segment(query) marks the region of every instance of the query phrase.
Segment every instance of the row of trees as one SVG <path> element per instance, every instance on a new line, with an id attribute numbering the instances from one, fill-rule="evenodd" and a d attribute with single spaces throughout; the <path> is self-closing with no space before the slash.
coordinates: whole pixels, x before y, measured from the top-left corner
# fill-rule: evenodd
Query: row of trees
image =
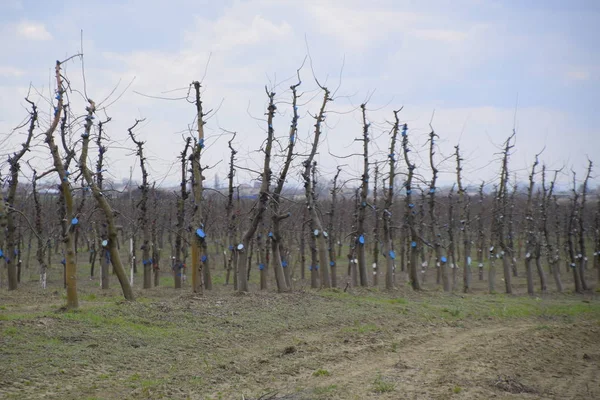
<path id="1" fill-rule="evenodd" d="M 297 149 L 302 81 L 300 68 L 295 83 L 279 98 L 274 88 L 265 87 L 266 104 L 265 139 L 261 146 L 262 169 L 254 172 L 261 185 L 254 198 L 241 198 L 233 176 L 240 170 L 232 133 L 226 190 L 205 188 L 205 126 L 210 112 L 204 112 L 201 81 L 192 81 L 188 98 L 197 119 L 182 142 L 179 162 L 180 186 L 175 192 L 156 187 L 150 174 L 143 140 L 138 138 L 139 120 L 133 121 L 127 133 L 141 170 L 139 187 L 120 192 L 105 182 L 105 155 L 111 148 L 104 131 L 112 119 L 85 93 L 86 108 L 78 111 L 69 99 L 74 92 L 62 66 L 80 54 L 55 64 L 55 98 L 51 100 L 54 111 L 47 122 L 41 122 L 37 104 L 27 97 L 31 115 L 16 131 L 26 131 L 26 141 L 7 158 L 8 175 L 3 175 L 4 196 L 0 204 L 0 245 L 10 291 L 18 288 L 23 260 L 28 266 L 34 253 L 44 288 L 53 253 L 61 254 L 68 308 L 77 308 L 77 264 L 90 261 L 92 277 L 99 261 L 102 288 L 108 288 L 110 272 L 117 275 L 125 298 L 133 301 L 132 280 L 138 269 L 137 251 L 141 249 L 143 289 L 159 285 L 161 269 L 171 271 L 175 288 L 181 288 L 186 272 L 190 270 L 192 291 L 200 294 L 212 288 L 211 269 L 224 268 L 227 282 L 242 292 L 250 290 L 249 279 L 253 268 L 258 269 L 260 290 L 267 289 L 272 277 L 279 292 L 292 290 L 297 279 L 304 280 L 308 261 L 311 288 L 379 285 L 381 280 L 391 290 L 406 277 L 414 290 L 422 290 L 429 269 L 436 270 L 436 281 L 445 291 L 458 290 L 460 272 L 463 292 L 472 291 L 473 264 L 477 263 L 478 279 L 483 280 L 486 262 L 489 291 L 496 291 L 496 264 L 501 262 L 505 292 L 513 293 L 512 277 L 525 270 L 528 294 L 534 293 L 534 267 L 543 292 L 548 290 L 546 273 L 551 273 L 557 291 L 562 291 L 561 268 L 565 264 L 578 293 L 590 289 L 588 262 L 590 242 L 593 249 L 593 265 L 600 277 L 600 201 L 589 196 L 589 182 L 593 167 L 591 160 L 581 186 L 573 173 L 573 188 L 566 197 L 556 193 L 555 184 L 559 171 L 551 171 L 535 157 L 532 164 L 527 188 L 519 188 L 509 166 L 516 133 L 506 138 L 499 159 L 498 180 L 475 188 L 463 184 L 463 160 L 459 146 L 454 147 L 455 184 L 443 191 L 439 186 L 439 167 L 448 160 L 439 156 L 438 135 L 432 125 L 428 138 L 428 168 L 418 168 L 408 125 L 401 122 L 401 109 L 393 111 L 387 126 L 389 150 L 384 160 L 370 152 L 373 134 L 367 101 L 359 106 L 363 131 L 355 140 L 362 142 L 362 170 L 358 185 L 340 180 L 340 166 L 332 182 L 324 182 L 316 160 L 334 93 L 315 79 L 322 96 L 318 108 L 307 113 L 315 121 L 305 153 Z M 26 153 L 41 140 L 51 158 L 41 173 L 27 161 L 28 169 L 22 170 Z M 290 108 L 291 120 L 283 144 L 273 125 L 281 105 Z M 304 190 L 295 190 L 286 184 L 294 167 L 299 168 Z M 347 268 L 338 269 L 343 247 L 347 250 Z M 39 183 L 52 184 L 58 191 L 40 192 Z M 95 169 L 88 166 L 92 161 L 91 151 L 97 151 Z M 89 260 L 77 254 L 83 247 L 89 251 Z M 128 263 L 121 260 L 128 245 Z M 319 190 L 326 183 L 329 193 Z"/>

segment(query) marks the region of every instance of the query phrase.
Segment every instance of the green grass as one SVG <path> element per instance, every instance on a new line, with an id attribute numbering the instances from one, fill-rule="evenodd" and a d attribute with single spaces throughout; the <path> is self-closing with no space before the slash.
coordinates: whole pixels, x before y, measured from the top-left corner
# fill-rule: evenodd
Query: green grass
<path id="1" fill-rule="evenodd" d="M 391 392 L 395 391 L 396 387 L 396 385 L 383 379 L 383 377 L 379 373 L 372 384 L 372 389 L 375 393 L 379 393 L 379 394 Z"/>
<path id="2" fill-rule="evenodd" d="M 17 336 L 18 332 L 18 329 L 15 327 L 9 327 L 5 328 L 3 333 L 7 336 Z"/>
<path id="3" fill-rule="evenodd" d="M 6 321 L 27 320 L 34 319 L 39 316 L 43 315 L 43 313 L 25 313 L 11 312 L 9 313 L 4 313 L 0 314 L 0 321 Z"/>
<path id="4" fill-rule="evenodd" d="M 137 334 L 138 336 L 161 337 L 167 337 L 175 333 L 175 326 L 171 324 L 146 318 L 139 316 L 132 316 L 110 315 L 113 313 L 106 313 L 107 306 L 92 308 L 82 308 L 78 310 L 58 314 L 56 318 L 78 322 L 98 328 L 102 327 L 110 329 L 117 328 L 128 334 Z"/>
<path id="5" fill-rule="evenodd" d="M 314 371 L 312 375 L 315 377 L 330 376 L 331 374 L 328 370 L 324 369 L 319 369 L 315 371 Z"/>
<path id="6" fill-rule="evenodd" d="M 345 327 L 340 330 L 344 333 L 363 334 L 374 332 L 378 332 L 382 329 L 376 325 L 372 323 L 365 324 L 361 324 L 357 321 L 355 321 L 353 326 L 349 327 Z"/>
<path id="7" fill-rule="evenodd" d="M 338 386 L 334 384 L 330 385 L 321 387 L 317 387 L 313 389 L 313 393 L 318 396 L 321 396 L 334 393 L 338 388 Z"/>

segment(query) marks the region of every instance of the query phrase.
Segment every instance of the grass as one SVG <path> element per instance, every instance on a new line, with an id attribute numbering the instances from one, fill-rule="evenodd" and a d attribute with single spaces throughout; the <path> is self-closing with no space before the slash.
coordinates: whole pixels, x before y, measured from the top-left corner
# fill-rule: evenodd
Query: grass
<path id="1" fill-rule="evenodd" d="M 381 330 L 381 328 L 376 325 L 372 323 L 362 324 L 357 321 L 354 321 L 354 326 L 347 327 L 341 328 L 341 332 L 345 333 L 360 334 L 364 334 L 373 332 L 377 332 Z"/>
<path id="2" fill-rule="evenodd" d="M 329 376 L 332 374 L 327 370 L 323 369 L 319 369 L 315 371 L 314 371 L 312 375 L 315 377 Z"/>
<path id="3" fill-rule="evenodd" d="M 381 375 L 382 374 L 378 374 L 375 379 L 372 385 L 372 390 L 376 393 L 382 394 L 395 391 L 396 387 L 396 385 L 392 383 L 385 380 Z"/>
<path id="4" fill-rule="evenodd" d="M 14 382 L 26 375 L 31 396 L 43 390 L 56 394 L 56 398 L 185 398 L 190 393 L 201 393 L 206 398 L 240 398 L 243 392 L 247 398 L 257 398 L 268 388 L 282 396 L 294 390 L 311 399 L 359 399 L 400 390 L 393 374 L 371 363 L 350 389 L 347 374 L 331 373 L 361 360 L 372 356 L 402 359 L 413 336 L 419 338 L 432 330 L 454 329 L 454 333 L 489 324 L 496 326 L 525 322 L 536 335 L 558 334 L 560 325 L 572 321 L 600 321 L 600 303 L 593 297 L 586 303 L 578 294 L 548 295 L 538 298 L 478 292 L 474 294 L 446 293 L 436 290 L 415 293 L 398 283 L 399 289 L 391 292 L 370 288 L 312 290 L 306 288 L 283 294 L 254 290 L 245 295 L 233 294 L 231 286 L 223 287 L 224 274 L 220 269 L 213 274 L 214 290 L 201 297 L 192 295 L 188 280 L 181 291 L 173 289 L 170 273 L 162 274 L 160 287 L 142 291 L 140 272 L 135 279 L 136 302 L 124 302 L 116 277 L 112 276 L 110 290 L 100 290 L 97 279 L 90 282 L 81 267 L 79 286 L 80 310 L 67 312 L 59 311 L 64 302 L 59 270 L 49 278 L 50 289 L 43 291 L 35 280 L 14 292 L 0 292 L 0 357 L 0 389 L 4 380 Z M 443 386 L 444 395 L 463 393 L 468 387 Z M 292 344 L 294 352 L 281 351 Z M 373 366 L 381 371 L 373 377 Z M 256 285 L 257 276 L 250 283 Z"/>
<path id="5" fill-rule="evenodd" d="M 313 389 L 313 393 L 318 396 L 322 396 L 334 393 L 338 388 L 337 384 L 334 384 L 330 385 L 321 387 L 317 387 Z"/>

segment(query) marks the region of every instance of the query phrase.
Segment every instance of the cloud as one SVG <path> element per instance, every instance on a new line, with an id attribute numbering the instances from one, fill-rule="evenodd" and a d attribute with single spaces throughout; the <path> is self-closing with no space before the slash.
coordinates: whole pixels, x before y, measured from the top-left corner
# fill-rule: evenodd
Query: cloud
<path id="1" fill-rule="evenodd" d="M 591 78 L 591 74 L 589 70 L 585 68 L 579 67 L 575 67 L 577 68 L 573 68 L 569 69 L 566 73 L 566 76 L 569 81 L 586 81 L 590 79 Z"/>
<path id="2" fill-rule="evenodd" d="M 464 41 L 467 37 L 467 33 L 458 31 L 450 30 L 428 29 L 418 29 L 411 32 L 412 35 L 420 39 L 437 41 L 446 42 L 459 42 Z"/>
<path id="3" fill-rule="evenodd" d="M 260 15 L 255 15 L 249 23 L 240 18 L 226 15 L 212 24 L 208 21 L 203 19 L 198 19 L 197 26 L 202 27 L 208 27 L 210 34 L 214 40 L 212 44 L 213 49 L 221 51 L 227 51 L 237 47 L 256 44 L 262 41 L 269 41 L 273 38 L 281 39 L 289 35 L 292 31 L 291 26 L 286 22 L 277 24 Z M 197 30 L 186 35 L 188 40 L 203 39 L 199 34 L 200 32 Z"/>
<path id="4" fill-rule="evenodd" d="M 87 93 L 99 103 L 122 78 L 114 99 L 135 75 L 133 86 L 107 113 L 114 119 L 106 128 L 116 144 L 109 152 L 111 171 L 116 177 L 127 176 L 131 165 L 136 165 L 130 156 L 131 143 L 125 132 L 135 118 L 148 118 L 138 134 L 146 142 L 157 182 L 167 175 L 166 184 L 177 183 L 174 163 L 182 147 L 181 132 L 194 121 L 195 107 L 184 100 L 170 101 L 149 98 L 133 92 L 168 98 L 185 97 L 190 81 L 202 78 L 210 54 L 209 70 L 203 83 L 203 99 L 206 109 L 220 109 L 206 124 L 207 146 L 204 161 L 215 168 L 209 174 L 226 175 L 227 144 L 220 127 L 239 133 L 234 144 L 239 150 L 238 165 L 257 170 L 266 127 L 264 85 L 294 77 L 306 53 L 304 38 L 308 38 L 315 75 L 332 89 L 337 86 L 343 57 L 345 61 L 340 90 L 331 106 L 318 159 L 321 173 L 327 178 L 339 163 L 349 163 L 344 172 L 350 177 L 359 176 L 362 158 L 335 159 L 328 150 L 340 156 L 362 151 L 354 138 L 361 133 L 360 110 L 354 110 L 368 92 L 377 89 L 368 107 L 373 130 L 372 159 L 386 159 L 391 109 L 405 105 L 401 118 L 409 123 L 411 145 L 421 174 L 428 177 L 426 143 L 432 109 L 436 110 L 434 124 L 440 135 L 439 159 L 450 154 L 459 141 L 465 157 L 465 181 L 492 180 L 497 175 L 496 148 L 512 131 L 515 93 L 519 91 L 518 142 L 511 167 L 525 176 L 535 153 L 545 144 L 544 160 L 551 166 L 572 165 L 579 169 L 581 155 L 598 144 L 597 118 L 592 109 L 599 76 L 594 48 L 582 44 L 582 52 L 567 52 L 575 46 L 574 38 L 561 34 L 550 35 L 558 25 L 541 24 L 528 13 L 515 23 L 515 15 L 523 10 L 489 8 L 489 3 L 475 4 L 472 13 L 447 0 L 437 0 L 442 6 L 421 5 L 407 0 L 402 7 L 397 1 L 307 0 L 301 4 L 271 0 L 250 0 L 207 7 L 190 4 L 180 18 L 166 18 L 164 9 L 147 4 L 143 26 L 162 26 L 164 30 L 146 30 L 139 26 L 130 27 L 132 36 L 104 28 L 85 35 Z M 30 80 L 39 87 L 44 85 L 54 56 L 79 46 L 79 19 L 65 12 L 64 23 L 56 24 L 56 17 L 37 20 L 52 29 L 52 35 L 40 24 L 20 35 L 25 38 L 53 37 L 52 42 L 38 42 L 39 52 L 31 50 L 34 43 L 24 43 L 24 39 L 0 43 L 0 51 L 14 61 L 0 67 L 0 85 L 21 86 L 18 92 L 0 86 L 0 134 L 10 132 L 28 112 L 23 100 Z M 303 97 L 297 150 L 302 155 L 313 131 L 314 120 L 308 113 L 315 113 L 321 98 L 308 61 L 301 72 Z M 285 140 L 290 121 L 288 81 L 276 88 L 279 111 L 274 122 L 277 137 Z M 79 66 L 75 60 L 67 71 L 73 87 L 82 88 Z M 442 166 L 440 179 L 446 184 L 454 179 L 453 159 Z M 90 15 L 89 26 L 100 26 L 101 17 L 82 4 L 81 14 Z M 12 37 L 21 18 L 0 28 L 0 33 Z M 132 17 L 107 6 L 106 11 L 125 19 Z M 236 178 L 242 181 L 256 177 L 241 170 Z M 290 176 L 290 182 L 299 180 L 297 167 Z M 73 110 L 84 111 L 85 104 L 74 103 Z"/>
<path id="5" fill-rule="evenodd" d="M 396 11 L 385 9 L 364 9 L 345 6 L 336 6 L 325 4 L 321 4 L 308 8 L 316 22 L 314 25 L 315 29 L 335 38 L 349 48 L 360 48 L 365 47 L 395 32 L 401 32 L 422 20 L 423 16 L 417 13 Z"/>
<path id="6" fill-rule="evenodd" d="M 7 66 L 0 66 L 0 77 L 9 77 L 7 78 L 14 77 L 19 77 L 23 76 L 25 72 L 24 70 L 13 67 Z"/>
<path id="7" fill-rule="evenodd" d="M 16 25 L 16 33 L 21 37 L 29 40 L 44 41 L 51 40 L 52 36 L 47 30 L 44 24 L 40 23 L 32 22 L 28 21 L 24 21 Z"/>

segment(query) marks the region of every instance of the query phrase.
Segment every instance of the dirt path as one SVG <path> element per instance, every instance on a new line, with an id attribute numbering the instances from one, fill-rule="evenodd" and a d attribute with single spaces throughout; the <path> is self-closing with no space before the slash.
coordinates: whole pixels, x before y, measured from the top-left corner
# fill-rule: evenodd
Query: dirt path
<path id="1" fill-rule="evenodd" d="M 274 390 L 281 394 L 276 398 L 293 399 L 359 399 L 368 398 L 391 399 L 445 399 L 453 397 L 463 399 L 514 398 L 541 399 L 591 399 L 600 397 L 600 330 L 593 324 L 570 326 L 533 324 L 529 322 L 517 321 L 469 328 L 443 328 L 409 335 L 395 334 L 391 341 L 383 340 L 374 334 L 355 341 L 346 339 L 342 344 L 309 334 L 293 355 L 283 356 L 276 368 L 265 368 L 255 373 L 282 381 Z M 328 371 L 329 375 L 315 377 L 312 372 L 318 368 Z M 297 390 L 306 384 L 315 386 L 312 390 Z M 295 388 L 298 393 L 282 395 Z M 587 333 L 580 333 L 583 327 Z"/>

